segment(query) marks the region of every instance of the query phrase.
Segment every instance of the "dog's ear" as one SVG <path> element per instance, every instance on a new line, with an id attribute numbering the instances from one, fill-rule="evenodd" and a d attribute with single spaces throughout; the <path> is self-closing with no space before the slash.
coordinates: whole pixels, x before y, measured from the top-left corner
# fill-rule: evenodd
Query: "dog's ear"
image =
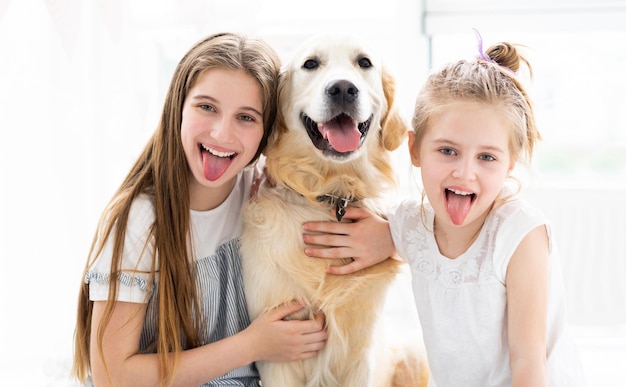
<path id="1" fill-rule="evenodd" d="M 281 107 L 282 105 L 282 101 L 285 101 L 286 96 L 285 95 L 289 76 L 290 77 L 289 73 L 286 68 L 282 68 L 279 74 L 279 79 L 277 88 L 277 92 L 275 97 L 277 100 L 277 110 L 272 131 L 268 139 L 268 145 L 273 146 L 276 142 L 280 138 L 282 133 L 286 132 L 286 123 L 283 110 Z M 268 146 L 263 153 L 267 155 Z"/>
<path id="2" fill-rule="evenodd" d="M 395 104 L 395 80 L 387 70 L 383 68 L 382 75 L 382 79 L 384 95 L 387 102 L 387 110 L 382 119 L 381 125 L 382 129 L 381 137 L 383 146 L 386 150 L 393 151 L 399 147 L 406 137 L 408 130 L 408 125 L 404 117 L 402 117 Z"/>

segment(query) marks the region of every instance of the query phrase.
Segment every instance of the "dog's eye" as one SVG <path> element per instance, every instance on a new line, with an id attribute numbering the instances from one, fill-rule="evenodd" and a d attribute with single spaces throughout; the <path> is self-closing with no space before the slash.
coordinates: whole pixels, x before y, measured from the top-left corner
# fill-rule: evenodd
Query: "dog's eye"
<path id="1" fill-rule="evenodd" d="M 305 61 L 302 67 L 309 70 L 317 68 L 319 66 L 319 62 L 315 59 L 309 59 Z"/>
<path id="2" fill-rule="evenodd" d="M 358 60 L 358 65 L 362 68 L 368 68 L 372 67 L 372 64 L 369 58 L 363 57 Z"/>

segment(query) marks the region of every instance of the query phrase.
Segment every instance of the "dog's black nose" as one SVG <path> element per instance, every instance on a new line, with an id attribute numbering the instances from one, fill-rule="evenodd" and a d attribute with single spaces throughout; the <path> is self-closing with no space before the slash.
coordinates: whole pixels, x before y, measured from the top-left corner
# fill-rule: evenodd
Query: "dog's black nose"
<path id="1" fill-rule="evenodd" d="M 357 87 L 351 82 L 344 80 L 339 80 L 333 82 L 328 85 L 326 89 L 326 93 L 334 103 L 341 104 L 341 105 L 354 102 L 358 96 L 359 91 Z"/>

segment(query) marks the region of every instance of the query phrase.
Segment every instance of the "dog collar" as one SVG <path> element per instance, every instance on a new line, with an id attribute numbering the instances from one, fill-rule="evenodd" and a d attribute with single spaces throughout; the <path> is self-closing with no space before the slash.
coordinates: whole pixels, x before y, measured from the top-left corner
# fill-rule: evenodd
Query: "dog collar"
<path id="1" fill-rule="evenodd" d="M 358 201 L 356 198 L 346 198 L 340 197 L 336 195 L 330 194 L 327 194 L 316 197 L 318 202 L 326 202 L 330 204 L 335 206 L 335 212 L 337 220 L 341 221 L 344 215 L 345 215 L 346 209 L 350 202 Z"/>

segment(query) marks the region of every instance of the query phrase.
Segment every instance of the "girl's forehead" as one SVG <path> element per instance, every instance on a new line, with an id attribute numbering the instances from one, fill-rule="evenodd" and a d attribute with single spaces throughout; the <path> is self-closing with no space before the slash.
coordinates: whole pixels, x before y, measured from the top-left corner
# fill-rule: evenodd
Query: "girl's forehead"
<path id="1" fill-rule="evenodd" d="M 473 101 L 460 101 L 447 104 L 436 110 L 431 117 L 429 127 L 452 128 L 460 127 L 461 128 L 468 128 L 493 124 L 500 126 L 510 126 L 507 114 L 497 106 L 492 104 Z"/>
<path id="2" fill-rule="evenodd" d="M 510 139 L 513 135 L 513 131 L 511 122 L 506 114 L 495 106 L 487 104 L 472 102 L 464 102 L 451 105 L 432 115 L 425 137 L 436 138 L 449 140 L 454 142 L 476 144 L 508 145 Z"/>

